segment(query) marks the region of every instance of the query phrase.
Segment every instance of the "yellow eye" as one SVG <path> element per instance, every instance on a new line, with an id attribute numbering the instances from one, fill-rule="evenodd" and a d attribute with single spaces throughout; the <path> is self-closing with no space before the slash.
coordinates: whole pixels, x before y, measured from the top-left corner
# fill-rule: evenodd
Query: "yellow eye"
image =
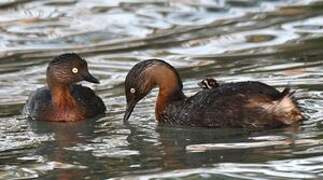
<path id="1" fill-rule="evenodd" d="M 134 94 L 136 92 L 135 88 L 130 88 L 130 93 Z"/>
<path id="2" fill-rule="evenodd" d="M 72 71 L 74 74 L 78 73 L 78 68 L 74 67 L 72 70 Z"/>

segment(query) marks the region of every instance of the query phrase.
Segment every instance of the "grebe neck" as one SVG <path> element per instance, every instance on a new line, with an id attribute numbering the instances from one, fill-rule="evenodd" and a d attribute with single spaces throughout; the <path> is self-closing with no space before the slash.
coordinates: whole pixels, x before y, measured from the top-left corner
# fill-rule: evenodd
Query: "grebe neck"
<path id="1" fill-rule="evenodd" d="M 52 104 L 55 108 L 62 109 L 72 108 L 76 106 L 76 102 L 74 97 L 72 96 L 71 91 L 71 85 L 62 83 L 56 83 L 56 82 L 51 80 L 47 80 L 48 86 L 50 90 L 52 98 Z"/>
<path id="2" fill-rule="evenodd" d="M 156 67 L 155 69 L 153 65 L 147 72 L 150 73 L 151 81 L 149 82 L 153 85 L 150 86 L 157 86 L 159 87 L 159 91 L 155 109 L 156 116 L 157 120 L 159 120 L 162 113 L 166 108 L 168 104 L 174 101 L 176 101 L 181 100 L 185 98 L 185 96 L 182 90 L 183 85 L 179 76 L 176 71 L 166 66 L 154 66 Z"/>

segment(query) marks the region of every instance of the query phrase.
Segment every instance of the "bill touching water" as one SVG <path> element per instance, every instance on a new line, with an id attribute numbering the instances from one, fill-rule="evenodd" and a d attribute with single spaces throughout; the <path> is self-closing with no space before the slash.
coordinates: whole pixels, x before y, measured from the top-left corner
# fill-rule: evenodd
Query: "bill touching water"
<path id="1" fill-rule="evenodd" d="M 0 5 L 0 179 L 39 178 L 49 179 L 56 178 L 68 179 L 72 177 L 97 179 L 110 178 L 139 178 L 146 179 L 179 177 L 185 179 L 198 178 L 287 179 L 292 178 L 307 179 L 320 179 L 323 175 L 322 123 L 323 105 L 323 51 L 323 2 L 314 0 L 265 1 L 249 0 L 205 0 L 119 1 L 115 0 L 85 1 L 72 0 L 16 1 L 3 0 Z M 201 88 L 196 84 L 206 77 L 214 77 L 218 82 L 261 81 L 281 89 L 287 86 L 296 91 L 295 95 L 307 118 L 300 126 L 256 132 L 240 129 L 215 129 L 158 127 L 154 115 L 155 90 L 144 101 L 138 104 L 128 125 L 123 124 L 123 114 L 125 109 L 124 80 L 129 69 L 138 62 L 149 58 L 162 58 L 177 68 L 183 81 L 185 94 L 192 95 Z M 85 122 L 61 124 L 28 121 L 22 116 L 20 111 L 31 92 L 44 85 L 47 64 L 55 56 L 65 52 L 75 52 L 87 59 L 90 71 L 100 80 L 101 85 L 87 84 L 102 98 L 108 109 L 104 117 Z"/>

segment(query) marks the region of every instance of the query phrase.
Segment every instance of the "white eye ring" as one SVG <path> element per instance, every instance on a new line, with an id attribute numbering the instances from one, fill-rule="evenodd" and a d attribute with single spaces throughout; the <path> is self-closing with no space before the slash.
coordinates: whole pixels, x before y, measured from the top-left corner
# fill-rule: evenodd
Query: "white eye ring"
<path id="1" fill-rule="evenodd" d="M 130 93 L 134 94 L 136 92 L 135 88 L 130 88 Z"/>
<path id="2" fill-rule="evenodd" d="M 78 68 L 74 67 L 72 70 L 72 71 L 74 74 L 78 73 Z"/>

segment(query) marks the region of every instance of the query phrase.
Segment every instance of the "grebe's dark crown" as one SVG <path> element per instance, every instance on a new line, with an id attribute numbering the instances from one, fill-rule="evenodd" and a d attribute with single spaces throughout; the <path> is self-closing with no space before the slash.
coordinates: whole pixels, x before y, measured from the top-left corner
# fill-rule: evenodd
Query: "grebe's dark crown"
<path id="1" fill-rule="evenodd" d="M 162 65 L 160 66 L 165 66 L 172 71 L 176 75 L 178 82 L 177 84 L 181 90 L 183 86 L 182 83 L 182 82 L 178 73 L 175 68 L 166 62 L 162 60 L 158 59 L 148 59 L 150 60 L 145 60 L 137 64 L 129 71 L 125 81 L 129 86 L 141 83 L 143 80 L 142 73 L 147 69 L 152 66 L 157 65 L 157 66 Z M 127 87 L 127 84 L 126 85 Z"/>
<path id="2" fill-rule="evenodd" d="M 65 53 L 54 58 L 49 64 L 47 70 L 47 75 L 48 81 L 54 82 L 58 82 L 68 84 L 81 81 L 83 80 L 94 83 L 99 83 L 99 81 L 93 76 L 89 73 L 88 69 L 87 62 L 78 55 L 79 54 L 73 53 Z"/>
<path id="3" fill-rule="evenodd" d="M 64 53 L 66 54 L 62 54 L 55 57 L 49 64 L 49 66 L 52 65 L 56 65 L 69 62 L 76 61 L 77 61 L 83 64 L 87 64 L 85 60 L 77 54 L 75 53 Z"/>

